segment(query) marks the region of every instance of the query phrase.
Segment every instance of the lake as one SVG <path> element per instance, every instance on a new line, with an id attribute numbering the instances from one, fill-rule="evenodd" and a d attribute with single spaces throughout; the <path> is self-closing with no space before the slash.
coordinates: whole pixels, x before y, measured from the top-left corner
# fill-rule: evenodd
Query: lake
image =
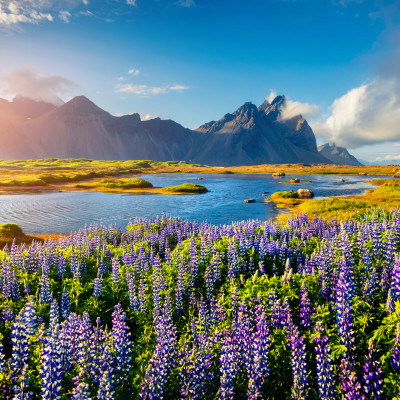
<path id="1" fill-rule="evenodd" d="M 317 198 L 332 196 L 360 194 L 374 187 L 364 182 L 372 179 L 372 176 L 344 175 L 292 175 L 285 177 L 274 178 L 270 175 L 252 175 L 248 174 L 220 175 L 192 174 L 159 174 L 157 175 L 141 175 L 142 178 L 149 181 L 156 187 L 177 185 L 183 183 L 197 183 L 208 187 L 209 193 L 197 195 L 164 195 L 147 193 L 137 194 L 124 194 L 85 192 L 61 192 L 32 194 L 0 195 L 0 223 L 11 222 L 18 223 L 26 233 L 69 233 L 89 224 L 102 220 L 106 224 L 126 225 L 137 216 L 149 218 L 164 214 L 193 220 L 206 221 L 215 224 L 228 224 L 234 221 L 252 219 L 268 220 L 288 211 L 277 207 L 274 203 L 264 203 L 262 193 L 306 188 L 312 190 Z M 302 181 L 313 181 L 303 185 L 290 185 L 281 183 L 289 180 L 297 176 Z M 244 204 L 245 198 L 254 198 L 256 203 Z M 342 177 L 346 182 L 338 182 Z"/>

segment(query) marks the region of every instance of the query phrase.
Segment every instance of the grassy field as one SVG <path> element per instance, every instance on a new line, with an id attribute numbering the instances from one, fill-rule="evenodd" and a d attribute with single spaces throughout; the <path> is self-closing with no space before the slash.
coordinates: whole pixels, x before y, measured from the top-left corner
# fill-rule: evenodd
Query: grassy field
<path id="1" fill-rule="evenodd" d="M 375 179 L 368 182 L 379 187 L 369 190 L 366 194 L 346 197 L 338 197 L 312 200 L 306 199 L 301 199 L 297 201 L 289 201 L 292 199 L 279 196 L 279 193 L 289 193 L 287 192 L 279 192 L 272 195 L 270 199 L 275 201 L 282 206 L 291 208 L 295 214 L 306 213 L 311 217 L 319 216 L 327 220 L 333 218 L 340 220 L 344 220 L 354 216 L 358 213 L 363 213 L 372 208 L 377 208 L 389 210 L 400 207 L 400 180 L 394 179 Z M 288 219 L 288 215 L 283 215 L 278 218 L 282 222 Z"/>
<path id="2" fill-rule="evenodd" d="M 79 182 L 90 179 L 120 176 L 131 176 L 142 173 L 201 173 L 214 174 L 233 173 L 272 174 L 278 172 L 283 172 L 287 174 L 354 174 L 365 173 L 369 175 L 392 175 L 400 169 L 398 165 L 380 166 L 367 166 L 357 167 L 320 164 L 316 165 L 304 164 L 261 165 L 230 167 L 215 167 L 198 164 L 191 164 L 181 161 L 158 162 L 149 160 L 109 161 L 82 159 L 61 159 L 52 158 L 48 159 L 0 161 L 0 188 L 44 188 L 68 183 Z"/>

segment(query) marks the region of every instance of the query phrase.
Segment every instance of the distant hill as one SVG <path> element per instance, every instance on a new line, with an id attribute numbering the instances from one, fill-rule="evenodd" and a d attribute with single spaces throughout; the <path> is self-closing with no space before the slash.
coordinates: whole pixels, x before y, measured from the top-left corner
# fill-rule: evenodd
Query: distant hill
<path id="1" fill-rule="evenodd" d="M 346 148 L 337 146 L 333 144 L 326 143 L 326 144 L 319 146 L 318 149 L 319 153 L 335 164 L 346 165 L 360 166 L 364 165 L 352 155 L 348 151 Z"/>
<path id="2" fill-rule="evenodd" d="M 246 103 L 231 114 L 227 114 L 218 121 L 211 121 L 194 130 L 190 130 L 171 120 L 154 119 L 145 121 L 141 120 L 139 114 L 134 114 L 116 117 L 103 110 L 84 96 L 77 96 L 65 104 L 55 105 L 17 97 L 11 102 L 0 98 L 0 137 L 3 144 L 0 148 L 0 159 L 16 159 L 60 157 L 104 159 L 149 159 L 162 161 L 181 160 L 204 164 L 225 166 L 276 163 L 331 163 L 326 156 L 318 151 L 314 134 L 306 120 L 300 115 L 287 120 L 281 119 L 281 111 L 286 101 L 284 96 L 278 96 L 270 103 L 266 101 L 258 107 L 251 103 Z"/>

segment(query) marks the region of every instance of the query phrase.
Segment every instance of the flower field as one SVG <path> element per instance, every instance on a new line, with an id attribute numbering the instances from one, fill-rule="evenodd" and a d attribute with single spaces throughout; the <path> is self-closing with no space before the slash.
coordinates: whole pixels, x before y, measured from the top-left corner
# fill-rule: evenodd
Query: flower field
<path id="1" fill-rule="evenodd" d="M 27 247 L 13 245 L 0 252 L 0 398 L 5 399 L 265 399 L 388 399 L 398 398 L 400 383 L 400 270 L 400 210 L 391 211 L 373 210 L 345 222 L 308 220 L 306 214 L 295 217 L 284 226 L 269 222 L 245 221 L 226 226 L 217 226 L 165 217 L 148 220 L 138 218 L 124 229 L 93 225 L 61 239 Z"/>

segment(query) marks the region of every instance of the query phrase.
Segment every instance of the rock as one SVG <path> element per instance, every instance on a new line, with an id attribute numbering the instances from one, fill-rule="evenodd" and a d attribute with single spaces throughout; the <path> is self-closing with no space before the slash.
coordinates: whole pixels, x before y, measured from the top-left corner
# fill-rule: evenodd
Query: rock
<path id="1" fill-rule="evenodd" d="M 339 182 L 345 182 L 345 180 L 344 179 L 340 179 Z"/>
<path id="2" fill-rule="evenodd" d="M 290 178 L 290 183 L 298 183 L 301 181 L 297 178 L 292 178 L 291 180 Z"/>
<path id="3" fill-rule="evenodd" d="M 368 174 L 366 172 L 361 172 L 357 174 L 363 176 L 366 175 Z"/>
<path id="4" fill-rule="evenodd" d="M 297 192 L 299 198 L 312 198 L 314 197 L 314 193 L 311 191 L 307 189 L 298 189 Z"/>
<path id="5" fill-rule="evenodd" d="M 199 177 L 198 180 L 203 180 L 204 178 Z"/>
<path id="6" fill-rule="evenodd" d="M 244 202 L 247 203 L 255 203 L 255 199 L 245 199 Z"/>
<path id="7" fill-rule="evenodd" d="M 400 178 L 400 172 L 398 172 L 396 173 L 391 177 L 396 178 Z"/>
<path id="8" fill-rule="evenodd" d="M 276 172 L 278 173 L 273 173 L 272 176 L 281 177 L 285 176 L 285 173 L 283 172 Z"/>

